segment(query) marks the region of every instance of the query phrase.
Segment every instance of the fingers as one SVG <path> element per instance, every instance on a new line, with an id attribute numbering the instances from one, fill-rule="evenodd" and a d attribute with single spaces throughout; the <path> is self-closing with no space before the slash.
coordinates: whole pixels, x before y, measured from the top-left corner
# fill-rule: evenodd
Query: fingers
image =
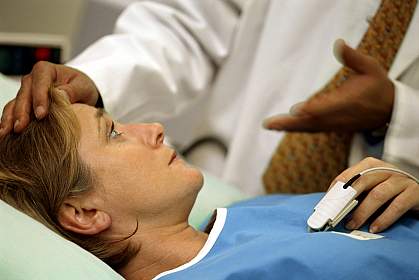
<path id="1" fill-rule="evenodd" d="M 349 46 L 341 39 L 335 41 L 334 48 L 334 53 L 337 60 L 341 62 L 346 66 L 359 73 L 364 74 L 381 74 L 382 70 L 376 60 L 369 56 L 361 53 L 361 52 L 354 49 Z"/>
<path id="2" fill-rule="evenodd" d="M 56 79 L 56 73 L 54 64 L 42 61 L 35 64 L 30 74 L 23 77 L 21 82 L 21 86 L 15 99 L 4 112 L 2 116 L 6 119 L 5 123 L 5 127 L 2 132 L 5 134 L 11 132 L 11 124 L 12 124 L 14 132 L 19 133 L 23 131 L 26 128 L 30 121 L 30 116 L 33 109 L 36 118 L 40 119 L 44 118 L 48 112 L 49 104 L 49 89 Z M 9 109 L 13 106 L 13 110 Z"/>
<path id="3" fill-rule="evenodd" d="M 360 227 L 379 209 L 384 205 L 391 201 L 390 205 L 386 209 L 370 226 L 370 232 L 378 232 L 383 230 L 391 225 L 410 209 L 419 206 L 419 188 L 416 182 L 404 176 L 388 172 L 378 172 L 376 173 L 370 173 L 360 177 L 352 186 L 357 192 L 357 196 L 363 192 L 369 191 L 367 195 L 353 213 L 351 219 L 345 226 L 349 229 L 356 229 Z M 338 181 L 346 182 L 356 175 L 367 169 L 375 167 L 395 167 L 383 161 L 373 158 L 367 158 L 359 163 L 347 169 L 334 179 L 331 185 L 332 187 Z"/>
<path id="4" fill-rule="evenodd" d="M 63 85 L 62 89 L 66 91 L 70 97 L 70 98 L 77 97 L 77 102 L 87 104 L 93 106 L 95 105 L 99 96 L 99 93 L 95 84 L 87 75 L 75 69 L 71 69 L 76 73 L 70 83 Z M 76 100 L 71 100 L 72 102 L 76 102 Z"/>
<path id="5" fill-rule="evenodd" d="M 281 115 L 268 118 L 263 124 L 265 128 L 278 130 L 311 132 L 320 131 L 357 131 L 379 127 L 382 123 L 386 121 L 391 113 L 393 106 L 394 85 L 388 80 L 385 72 L 378 63 L 374 59 L 355 50 L 345 44 L 343 40 L 336 40 L 334 48 L 334 52 L 337 59 L 345 62 L 345 65 L 351 68 L 361 75 L 352 75 L 337 88 L 327 94 L 315 95 L 304 102 L 298 103 L 292 107 L 290 111 L 291 115 L 287 116 Z M 391 93 L 385 95 L 386 99 L 380 97 L 385 92 Z M 380 102 L 376 101 L 378 97 Z"/>
<path id="6" fill-rule="evenodd" d="M 341 90 L 336 90 L 335 94 L 316 96 L 307 101 L 298 103 L 291 107 L 289 115 L 283 114 L 270 117 L 263 121 L 263 125 L 265 128 L 270 129 L 290 131 L 302 131 L 306 132 L 327 131 L 335 130 L 334 131 L 350 130 L 352 126 L 346 126 L 345 123 L 353 123 L 356 117 L 349 108 L 353 108 L 351 101 L 339 92 Z"/>
<path id="7" fill-rule="evenodd" d="M 16 97 L 14 107 L 11 118 L 13 123 L 14 131 L 18 133 L 22 131 L 28 124 L 30 120 L 30 115 L 32 103 L 31 88 L 32 83 L 32 79 L 31 75 L 27 75 L 22 78 L 21 85 Z"/>
<path id="8" fill-rule="evenodd" d="M 61 85 L 54 88 L 54 90 L 58 93 L 63 95 L 71 104 L 75 103 L 79 101 L 76 94 L 74 94 L 74 90 L 73 90 L 72 86 L 68 85 Z"/>
<path id="9" fill-rule="evenodd" d="M 46 116 L 49 106 L 49 102 L 48 98 L 49 94 L 49 89 L 56 79 L 56 72 L 52 63 L 42 61 L 35 64 L 31 73 L 32 75 L 32 80 L 31 91 L 33 99 L 33 104 L 32 104 L 35 115 L 39 120 Z"/>
<path id="10" fill-rule="evenodd" d="M 386 229 L 390 226 L 401 217 L 401 216 L 414 207 L 419 204 L 419 189 L 417 184 L 413 181 L 407 178 L 403 178 L 406 185 L 403 187 L 404 191 L 394 199 L 384 212 L 371 224 L 370 231 L 374 233 L 382 231 Z"/>
<path id="11" fill-rule="evenodd" d="M 304 117 L 309 117 L 316 118 L 316 122 L 314 126 L 317 127 L 323 123 L 324 129 L 330 130 L 332 129 L 347 130 L 344 124 L 352 124 L 355 122 L 359 122 L 359 116 L 354 113 L 354 108 L 359 108 L 359 96 L 366 85 L 364 80 L 360 77 L 351 77 L 338 88 L 328 94 L 316 95 L 308 99 L 307 101 L 298 103 L 291 107 L 290 111 L 293 116 Z"/>
<path id="12" fill-rule="evenodd" d="M 405 187 L 403 184 L 403 180 L 409 180 L 402 176 L 396 175 L 397 176 L 392 176 L 377 185 L 372 189 L 353 213 L 350 221 L 345 225 L 349 229 L 354 229 L 358 228 L 364 224 L 370 216 L 372 216 L 379 208 L 399 194 L 404 191 Z M 385 220 L 386 223 L 393 222 L 399 218 L 407 210 L 402 213 L 397 212 L 397 218 L 394 214 L 389 216 L 390 220 Z"/>
<path id="13" fill-rule="evenodd" d="M 332 117 L 336 117 L 338 118 L 345 115 L 349 108 L 353 110 L 355 108 L 354 104 L 354 100 L 351 95 L 351 91 L 347 90 L 347 84 L 351 82 L 354 79 L 349 79 L 339 88 L 332 93 L 323 95 L 314 96 L 298 107 L 296 114 L 299 115 L 309 115 L 314 116 L 319 118 L 323 117 L 328 119 Z"/>
<path id="14" fill-rule="evenodd" d="M 53 91 L 64 96 L 71 104 L 76 103 L 74 100 L 75 99 L 70 97 L 72 96 L 68 94 L 67 86 L 57 86 L 59 87 L 55 87 Z"/>
<path id="15" fill-rule="evenodd" d="M 313 120 L 310 116 L 304 117 L 295 116 L 284 114 L 280 115 L 276 115 L 268 118 L 263 121 L 263 127 L 267 129 L 273 130 L 296 131 L 313 131 L 319 127 L 314 125 Z"/>
<path id="16" fill-rule="evenodd" d="M 7 103 L 3 109 L 2 117 L 1 118 L 0 133 L 0 137 L 2 137 L 12 131 L 13 127 L 13 114 L 15 103 L 15 99 L 14 99 Z"/>
<path id="17" fill-rule="evenodd" d="M 37 119 L 42 119 L 48 114 L 49 106 L 49 92 L 51 85 L 60 93 L 67 97 L 71 103 L 79 102 L 91 105 L 95 104 L 99 95 L 98 91 L 93 81 L 85 74 L 75 69 L 65 66 L 42 61 L 35 64 L 31 73 L 23 78 L 21 84 L 17 97 L 4 111 L 2 127 L 1 133 L 5 134 L 10 132 L 13 126 L 16 133 L 20 133 L 29 123 L 32 110 Z"/>
<path id="18" fill-rule="evenodd" d="M 32 72 L 22 78 L 21 85 L 15 100 L 13 112 L 7 111 L 5 114 L 11 113 L 11 115 L 7 115 L 9 122 L 13 122 L 13 126 L 14 132 L 19 133 L 30 123 L 30 116 L 32 109 L 37 119 L 41 119 L 47 115 L 49 105 L 48 96 L 50 87 L 56 78 L 56 75 L 54 69 L 53 64 L 46 62 L 39 62 L 34 65 Z"/>
<path id="19" fill-rule="evenodd" d="M 385 162 L 372 157 L 368 157 L 356 164 L 346 169 L 333 180 L 329 188 L 334 185 L 338 181 L 347 182 L 354 176 L 367 169 L 375 167 L 394 167 L 394 166 Z M 373 174 L 369 174 L 368 176 L 362 177 L 351 186 L 356 190 L 358 194 L 363 191 L 367 189 L 367 185 L 373 186 L 373 184 L 380 180 L 383 181 L 391 175 L 390 173 L 377 173 Z M 363 184 L 359 183 L 362 181 L 366 183 Z"/>
<path id="20" fill-rule="evenodd" d="M 343 50 L 344 47 L 346 43 L 345 42 L 343 39 L 338 39 L 334 42 L 333 51 L 334 56 L 339 63 L 343 65 L 345 64 L 345 62 L 342 56 Z"/>

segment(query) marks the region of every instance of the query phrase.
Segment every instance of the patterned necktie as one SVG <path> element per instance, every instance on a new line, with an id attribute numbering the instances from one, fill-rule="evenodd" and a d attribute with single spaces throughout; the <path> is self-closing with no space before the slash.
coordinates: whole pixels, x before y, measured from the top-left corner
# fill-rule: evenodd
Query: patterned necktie
<path id="1" fill-rule="evenodd" d="M 263 180 L 267 193 L 305 193 L 325 191 L 333 179 L 343 171 L 347 165 L 349 150 L 353 133 L 286 133 L 274 154 L 263 176 Z M 370 22 L 369 27 L 357 49 L 362 52 L 373 57 L 388 71 L 405 35 L 416 6 L 416 0 L 383 0 L 374 17 Z M 314 96 L 327 94 L 335 89 L 351 75 L 351 70 L 343 67 L 321 91 L 317 92 Z"/>

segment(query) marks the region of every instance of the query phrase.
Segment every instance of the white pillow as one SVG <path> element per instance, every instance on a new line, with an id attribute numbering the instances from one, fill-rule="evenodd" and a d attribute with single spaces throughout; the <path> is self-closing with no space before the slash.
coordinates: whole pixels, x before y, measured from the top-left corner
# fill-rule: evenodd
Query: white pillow
<path id="1" fill-rule="evenodd" d="M 63 280 L 72 279 L 106 280 L 123 278 L 98 258 L 71 242 L 56 234 L 43 225 L 0 200 L 0 279 L 16 280 L 21 279 L 59 279 Z M 246 198 L 242 193 L 233 187 L 225 184 L 208 174 L 204 173 L 205 179 L 204 187 L 190 216 L 190 222 L 197 228 L 209 216 L 216 207 L 224 207 L 233 202 Z"/>
<path id="2" fill-rule="evenodd" d="M 50 230 L 43 225 L 0 200 L 0 279 L 16 280 L 21 279 L 54 279 L 71 280 L 75 279 L 110 280 L 117 279 L 119 280 L 124 279 L 98 258 L 71 242 L 61 237 Z"/>

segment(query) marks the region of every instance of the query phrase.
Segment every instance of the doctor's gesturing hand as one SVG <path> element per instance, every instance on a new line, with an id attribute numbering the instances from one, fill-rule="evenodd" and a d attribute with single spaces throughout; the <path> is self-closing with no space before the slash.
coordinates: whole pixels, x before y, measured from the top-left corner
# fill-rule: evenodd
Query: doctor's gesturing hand
<path id="1" fill-rule="evenodd" d="M 404 214 L 410 210 L 419 210 L 419 185 L 412 179 L 404 175 L 396 173 L 384 171 L 368 173 L 358 178 L 351 186 L 357 191 L 357 196 L 364 192 L 368 192 L 365 197 L 353 212 L 352 216 L 345 226 L 349 229 L 356 229 L 360 227 L 383 205 L 388 204 L 385 210 L 370 224 L 370 232 L 374 233 L 382 231 L 390 226 Z M 395 166 L 380 160 L 373 158 L 366 158 L 357 164 L 347 169 L 334 179 L 331 185 L 332 187 L 338 181 L 346 182 L 354 176 L 367 169 L 377 167 L 386 167 L 395 168 Z"/>
<path id="2" fill-rule="evenodd" d="M 47 115 L 49 107 L 49 87 L 54 84 L 55 89 L 67 96 L 71 103 L 79 102 L 91 105 L 95 105 L 99 95 L 98 91 L 93 81 L 85 74 L 77 70 L 67 66 L 42 61 L 35 64 L 30 74 L 23 77 L 21 81 L 21 86 L 15 99 L 11 100 L 4 108 L 1 120 L 0 131 L 0 137 L 8 133 L 13 129 L 17 133 L 22 132 L 29 122 L 32 111 L 37 119 L 42 119 Z"/>
<path id="3" fill-rule="evenodd" d="M 277 130 L 310 132 L 329 131 L 351 131 L 372 130 L 385 126 L 390 120 L 392 112 L 394 99 L 394 85 L 388 77 L 386 71 L 381 67 L 377 61 L 372 58 L 357 51 L 346 45 L 342 39 L 335 41 L 334 52 L 336 59 L 346 66 L 356 72 L 336 90 L 326 95 L 313 97 L 304 102 L 298 103 L 291 108 L 289 115 L 279 115 L 268 118 L 264 121 L 264 127 L 270 129 Z"/>

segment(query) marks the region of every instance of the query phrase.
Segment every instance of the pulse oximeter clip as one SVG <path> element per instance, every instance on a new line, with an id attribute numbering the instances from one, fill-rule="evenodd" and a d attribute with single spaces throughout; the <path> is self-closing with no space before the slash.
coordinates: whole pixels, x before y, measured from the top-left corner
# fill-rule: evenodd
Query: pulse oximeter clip
<path id="1" fill-rule="evenodd" d="M 357 193 L 355 189 L 350 186 L 345 184 L 344 182 L 338 181 L 326 194 L 314 208 L 314 212 L 309 218 L 307 222 L 310 231 L 326 231 L 331 228 L 334 228 L 358 203 L 358 201 L 354 199 Z"/>
<path id="2" fill-rule="evenodd" d="M 346 183 L 339 181 L 333 185 L 333 186 L 314 208 L 314 211 L 307 221 L 308 229 L 310 232 L 315 231 L 326 231 L 336 226 L 359 202 L 355 199 L 357 195 L 357 191 L 353 188 L 351 186 L 358 178 L 367 173 L 379 171 L 390 171 L 405 175 L 415 181 L 419 184 L 419 180 L 409 173 L 397 169 L 386 167 L 377 167 L 364 170 L 364 171 L 354 176 Z"/>

